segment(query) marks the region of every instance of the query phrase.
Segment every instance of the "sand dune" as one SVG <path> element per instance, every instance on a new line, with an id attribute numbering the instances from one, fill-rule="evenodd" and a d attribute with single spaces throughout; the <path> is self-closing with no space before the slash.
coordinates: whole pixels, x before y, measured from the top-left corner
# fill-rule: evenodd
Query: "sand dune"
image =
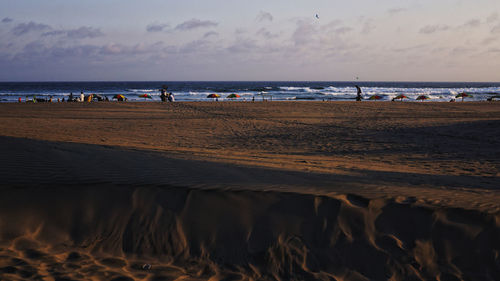
<path id="1" fill-rule="evenodd" d="M 490 103 L 439 104 L 371 103 L 212 103 L 140 104 L 0 104 L 0 280 L 424 280 L 500 280 L 500 275 L 500 164 L 500 106 Z"/>
<path id="2" fill-rule="evenodd" d="M 498 256 L 500 228 L 498 216 L 458 208 L 432 208 L 415 205 L 413 201 L 369 200 L 352 194 L 331 197 L 291 193 L 252 191 L 205 190 L 167 187 L 106 187 L 94 186 L 63 188 L 50 187 L 27 190 L 10 190 L 8 198 L 3 195 L 1 204 L 2 220 L 0 236 L 4 243 L 0 252 L 2 278 L 22 279 L 43 277 L 106 280 L 170 280 L 174 278 L 185 278 L 197 280 L 313 280 L 455 280 L 499 280 Z M 151 264 L 151 270 L 142 269 L 143 264 Z"/>

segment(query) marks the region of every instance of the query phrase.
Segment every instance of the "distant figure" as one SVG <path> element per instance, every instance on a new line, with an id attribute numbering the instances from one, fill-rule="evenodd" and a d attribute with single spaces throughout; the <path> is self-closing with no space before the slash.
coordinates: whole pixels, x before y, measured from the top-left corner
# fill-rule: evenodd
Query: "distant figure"
<path id="1" fill-rule="evenodd" d="M 108 102 L 109 102 L 109 99 L 106 95 L 105 97 L 105 101 Z"/>
<path id="2" fill-rule="evenodd" d="M 58 104 L 60 102 L 60 98 L 58 98 L 57 100 Z"/>
<path id="3" fill-rule="evenodd" d="M 22 98 L 20 96 L 18 99 L 19 104 L 20 103 L 22 102 Z"/>
<path id="4" fill-rule="evenodd" d="M 160 97 L 162 102 L 166 102 L 167 98 L 166 91 L 165 89 L 161 89 L 161 93 Z"/>
<path id="5" fill-rule="evenodd" d="M 175 101 L 175 97 L 174 97 L 173 93 L 169 93 L 168 96 L 168 101 L 170 102 L 174 102 Z"/>
<path id="6" fill-rule="evenodd" d="M 51 96 L 50 95 L 49 102 L 52 102 L 53 97 Z"/>
<path id="7" fill-rule="evenodd" d="M 453 98 L 449 101 L 451 102 L 455 102 L 456 101 L 455 98 Z"/>
<path id="8" fill-rule="evenodd" d="M 69 103 L 71 101 L 73 101 L 73 96 L 72 92 L 71 92 L 68 99 Z"/>
<path id="9" fill-rule="evenodd" d="M 361 101 L 362 99 L 362 95 L 361 97 L 362 92 L 361 88 L 357 85 L 355 85 L 355 86 L 357 90 L 356 102 L 357 101 Z"/>
<path id="10" fill-rule="evenodd" d="M 65 98 L 63 96 L 62 102 L 65 102 Z"/>
<path id="11" fill-rule="evenodd" d="M 85 97 L 83 91 L 82 91 L 80 95 L 80 102 L 84 102 L 85 101 Z"/>

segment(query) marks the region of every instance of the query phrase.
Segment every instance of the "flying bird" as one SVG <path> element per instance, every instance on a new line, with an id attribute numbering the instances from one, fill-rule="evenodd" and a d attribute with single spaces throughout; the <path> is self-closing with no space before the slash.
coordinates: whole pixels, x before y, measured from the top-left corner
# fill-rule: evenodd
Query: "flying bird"
<path id="1" fill-rule="evenodd" d="M 319 19 L 319 15 L 317 14 L 314 16 L 318 19 Z"/>

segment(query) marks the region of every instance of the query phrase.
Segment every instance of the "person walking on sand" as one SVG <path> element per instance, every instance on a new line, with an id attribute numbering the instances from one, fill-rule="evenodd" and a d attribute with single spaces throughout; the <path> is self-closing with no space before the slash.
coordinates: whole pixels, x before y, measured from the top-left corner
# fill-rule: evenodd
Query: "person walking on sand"
<path id="1" fill-rule="evenodd" d="M 356 102 L 357 101 L 361 101 L 362 99 L 362 95 L 361 97 L 362 92 L 361 88 L 357 85 L 355 85 L 355 86 L 357 90 Z"/>
<path id="2" fill-rule="evenodd" d="M 78 101 L 83 102 L 85 101 L 85 97 L 83 91 L 82 91 L 80 95 L 80 100 Z"/>

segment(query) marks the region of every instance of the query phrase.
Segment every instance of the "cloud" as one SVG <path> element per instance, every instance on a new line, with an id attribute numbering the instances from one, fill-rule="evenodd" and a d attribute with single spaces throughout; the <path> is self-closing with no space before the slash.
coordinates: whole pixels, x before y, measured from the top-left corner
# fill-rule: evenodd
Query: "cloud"
<path id="1" fill-rule="evenodd" d="M 239 35 L 244 34 L 248 32 L 248 30 L 244 28 L 237 28 L 236 30 L 235 28 L 234 34 Z"/>
<path id="2" fill-rule="evenodd" d="M 476 48 L 457 47 L 453 49 L 452 50 L 452 54 L 457 55 L 464 55 L 468 53 L 470 53 L 476 51 Z"/>
<path id="3" fill-rule="evenodd" d="M 167 24 L 149 24 L 146 28 L 147 32 L 160 32 L 169 27 L 169 25 Z"/>
<path id="4" fill-rule="evenodd" d="M 315 28 L 310 22 L 304 21 L 299 21 L 297 22 L 297 26 L 292 36 L 292 41 L 294 42 L 295 46 L 300 46 L 305 45 L 311 42 L 313 39 L 316 33 L 317 32 Z"/>
<path id="5" fill-rule="evenodd" d="M 78 39 L 89 38 L 93 38 L 103 36 L 104 34 L 98 29 L 90 27 L 80 27 L 80 28 L 67 31 L 67 36 L 70 38 Z"/>
<path id="6" fill-rule="evenodd" d="M 218 25 L 218 23 L 211 21 L 206 20 L 204 21 L 197 19 L 191 19 L 180 24 L 175 27 L 175 30 L 180 30 L 182 31 L 187 30 L 191 30 L 199 28 L 205 28 L 214 27 Z"/>
<path id="7" fill-rule="evenodd" d="M 340 35 L 341 34 L 345 34 L 353 30 L 352 29 L 351 27 L 342 26 L 344 27 L 340 27 L 336 29 L 335 28 L 335 33 Z"/>
<path id="8" fill-rule="evenodd" d="M 372 32 L 376 27 L 372 19 L 367 19 L 363 24 L 362 30 L 360 31 L 364 34 L 368 34 Z"/>
<path id="9" fill-rule="evenodd" d="M 487 23 L 491 23 L 496 22 L 499 18 L 499 16 L 497 12 L 492 13 L 490 16 L 487 17 L 486 21 Z"/>
<path id="10" fill-rule="evenodd" d="M 249 39 L 245 39 L 243 40 L 239 40 L 234 44 L 226 48 L 231 53 L 245 53 L 254 52 L 257 50 L 258 46 L 255 42 L 255 41 Z"/>
<path id="11" fill-rule="evenodd" d="M 490 48 L 486 51 L 489 53 L 499 53 L 500 55 L 500 48 Z"/>
<path id="12" fill-rule="evenodd" d="M 214 31 L 211 31 L 206 33 L 203 35 L 203 38 L 208 38 L 213 36 L 215 37 L 219 35 L 220 34 Z"/>
<path id="13" fill-rule="evenodd" d="M 26 23 L 21 23 L 17 25 L 11 30 L 14 35 L 19 36 L 32 32 L 38 32 L 48 30 L 52 28 L 49 25 L 37 23 L 30 21 L 32 22 Z"/>
<path id="14" fill-rule="evenodd" d="M 353 28 L 345 26 L 341 26 L 342 22 L 343 21 L 338 20 L 334 20 L 325 25 L 321 26 L 321 33 L 325 33 L 338 35 L 345 34 L 353 30 Z"/>
<path id="15" fill-rule="evenodd" d="M 412 47 L 396 48 L 392 49 L 392 51 L 397 52 L 403 53 L 405 52 L 409 52 L 417 50 L 420 50 L 427 47 L 427 45 L 425 44 L 419 44 L 421 45 L 411 46 Z"/>
<path id="16" fill-rule="evenodd" d="M 4 23 L 9 23 L 13 21 L 13 19 L 6 17 L 2 19 L 1 22 Z"/>
<path id="17" fill-rule="evenodd" d="M 41 35 L 43 36 L 55 36 L 64 35 L 68 32 L 65 30 L 55 30 L 47 32 L 46 32 Z"/>
<path id="18" fill-rule="evenodd" d="M 441 31 L 445 31 L 449 29 L 450 27 L 446 25 L 428 25 L 426 26 L 421 28 L 419 32 L 419 33 L 424 34 L 430 34 Z"/>
<path id="19" fill-rule="evenodd" d="M 16 53 L 10 55 L 10 62 L 16 64 L 56 63 L 60 62 L 65 63 L 78 60 L 84 61 L 86 64 L 101 63 L 112 60 L 127 59 L 139 59 L 144 56 L 162 53 L 163 43 L 159 42 L 148 45 L 144 44 L 128 45 L 112 43 L 101 45 L 83 44 L 79 44 L 68 46 L 61 46 L 60 44 L 48 45 L 49 43 L 43 40 L 38 40 L 27 44 Z"/>
<path id="20" fill-rule="evenodd" d="M 491 33 L 497 34 L 495 33 L 500 33 L 500 24 L 499 24 L 495 26 L 491 29 Z"/>
<path id="21" fill-rule="evenodd" d="M 387 12 L 391 15 L 393 15 L 406 11 L 406 9 L 404 8 L 391 8 L 393 9 L 389 9 Z"/>
<path id="22" fill-rule="evenodd" d="M 63 35 L 71 39 L 80 39 L 101 37 L 105 34 L 100 31 L 100 29 L 89 27 L 80 27 L 76 29 L 62 30 L 55 30 L 43 33 L 42 36 L 58 36 Z"/>
<path id="23" fill-rule="evenodd" d="M 278 34 L 274 34 L 269 31 L 265 28 L 260 28 L 256 33 L 256 35 L 264 37 L 266 39 L 271 39 L 279 37 L 279 35 Z"/>
<path id="24" fill-rule="evenodd" d="M 261 12 L 257 15 L 256 19 L 258 22 L 271 21 L 269 22 L 273 21 L 273 17 L 272 14 L 268 13 L 269 12 L 259 11 Z"/>
<path id="25" fill-rule="evenodd" d="M 204 52 L 210 49 L 208 45 L 211 43 L 207 40 L 197 40 L 186 43 L 178 48 L 179 53 L 183 54 L 187 54 L 198 53 Z"/>
<path id="26" fill-rule="evenodd" d="M 477 19 L 472 19 L 468 21 L 461 26 L 462 27 L 468 28 L 472 28 L 479 27 L 481 25 L 481 21 Z"/>
<path id="27" fill-rule="evenodd" d="M 485 38 L 482 42 L 483 45 L 488 45 L 497 41 L 498 39 L 498 37 L 487 37 L 489 38 Z"/>
<path id="28" fill-rule="evenodd" d="M 52 62 L 63 61 L 70 59 L 84 58 L 86 59 L 94 57 L 98 52 L 99 48 L 97 46 L 87 45 L 65 47 L 57 46 L 47 46 L 41 42 L 35 41 L 28 44 L 12 57 L 11 61 L 17 64 L 22 63 L 33 64 L 41 62 Z"/>

